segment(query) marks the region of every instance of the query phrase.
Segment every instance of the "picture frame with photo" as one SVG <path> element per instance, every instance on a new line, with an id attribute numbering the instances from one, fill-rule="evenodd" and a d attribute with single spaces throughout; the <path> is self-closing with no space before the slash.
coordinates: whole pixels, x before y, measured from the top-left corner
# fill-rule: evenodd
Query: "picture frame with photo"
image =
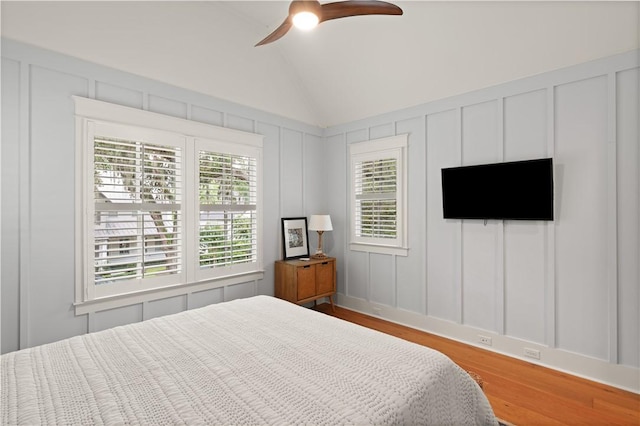
<path id="1" fill-rule="evenodd" d="M 307 217 L 294 217 L 292 218 L 282 218 L 282 231 L 284 258 L 285 260 L 292 259 L 303 258 L 309 256 L 309 246 L 307 226 Z"/>

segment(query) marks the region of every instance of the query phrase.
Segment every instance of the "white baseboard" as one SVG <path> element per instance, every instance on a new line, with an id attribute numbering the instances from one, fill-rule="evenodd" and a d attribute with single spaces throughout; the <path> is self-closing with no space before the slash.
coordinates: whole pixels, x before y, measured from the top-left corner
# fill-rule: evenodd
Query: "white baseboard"
<path id="1" fill-rule="evenodd" d="M 470 345 L 587 379 L 636 393 L 640 393 L 640 370 L 630 367 L 617 364 L 612 364 L 606 361 L 531 342 L 526 341 L 476 328 L 383 305 L 372 303 L 363 299 L 337 294 L 337 304 L 345 308 L 376 317 Z M 540 359 L 538 360 L 524 356 L 525 348 L 539 351 Z M 479 335 L 486 336 L 491 339 L 491 346 L 484 345 L 479 342 Z"/>

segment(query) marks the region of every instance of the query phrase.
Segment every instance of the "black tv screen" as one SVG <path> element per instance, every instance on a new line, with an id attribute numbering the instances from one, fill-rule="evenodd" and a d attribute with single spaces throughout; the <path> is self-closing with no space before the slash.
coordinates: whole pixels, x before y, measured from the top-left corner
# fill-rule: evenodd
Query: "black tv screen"
<path id="1" fill-rule="evenodd" d="M 553 164 L 552 157 L 532 160 L 447 168 L 442 169 L 443 214 L 445 219 L 502 219 L 525 220 L 553 220 L 554 205 L 553 198 Z"/>

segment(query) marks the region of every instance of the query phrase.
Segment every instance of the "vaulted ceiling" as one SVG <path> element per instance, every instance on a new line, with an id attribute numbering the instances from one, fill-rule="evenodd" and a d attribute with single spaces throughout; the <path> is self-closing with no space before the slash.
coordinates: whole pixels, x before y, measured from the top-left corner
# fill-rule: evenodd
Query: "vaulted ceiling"
<path id="1" fill-rule="evenodd" d="M 328 21 L 309 33 L 292 30 L 277 42 L 259 47 L 253 46 L 279 25 L 287 15 L 289 2 L 273 1 L 121 1 L 21 2 L 1 1 L 2 36 L 175 85 L 322 127 L 343 123 L 435 100 L 535 74 L 639 48 L 640 3 L 636 1 L 616 2 L 519 2 L 401 1 L 395 3 L 404 9 L 404 16 L 369 16 Z"/>

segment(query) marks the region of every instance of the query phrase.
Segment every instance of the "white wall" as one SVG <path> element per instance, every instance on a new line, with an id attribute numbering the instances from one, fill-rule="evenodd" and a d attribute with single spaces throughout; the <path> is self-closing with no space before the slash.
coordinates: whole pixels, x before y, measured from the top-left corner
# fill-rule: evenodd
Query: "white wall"
<path id="1" fill-rule="evenodd" d="M 337 301 L 343 305 L 477 345 L 480 334 L 492 337 L 494 350 L 523 358 L 525 347 L 541 351 L 540 363 L 640 392 L 640 234 L 639 129 L 639 51 L 633 52 L 599 60 L 443 100 L 328 129 L 330 214 L 337 225 L 333 233 L 337 242 L 333 252 L 344 264 Z M 348 176 L 347 147 L 350 143 L 403 133 L 409 133 L 409 256 L 402 257 L 356 252 L 348 250 Z M 528 159 L 553 156 L 555 181 L 555 221 L 505 221 L 443 220 L 442 212 L 440 168 L 453 166 Z"/>
<path id="2" fill-rule="evenodd" d="M 273 294 L 273 261 L 282 257 L 280 217 L 306 216 L 324 209 L 324 188 L 320 183 L 322 163 L 317 161 L 322 152 L 322 129 L 129 74 L 4 39 L 2 43 L 2 215 L 1 316 L 3 353 L 60 339 L 231 299 L 259 294 Z M 72 94 L 264 135 L 264 280 L 257 281 L 80 316 L 74 315 L 74 172 L 74 114 Z M 310 244 L 317 244 L 317 237 L 310 234 Z"/>

